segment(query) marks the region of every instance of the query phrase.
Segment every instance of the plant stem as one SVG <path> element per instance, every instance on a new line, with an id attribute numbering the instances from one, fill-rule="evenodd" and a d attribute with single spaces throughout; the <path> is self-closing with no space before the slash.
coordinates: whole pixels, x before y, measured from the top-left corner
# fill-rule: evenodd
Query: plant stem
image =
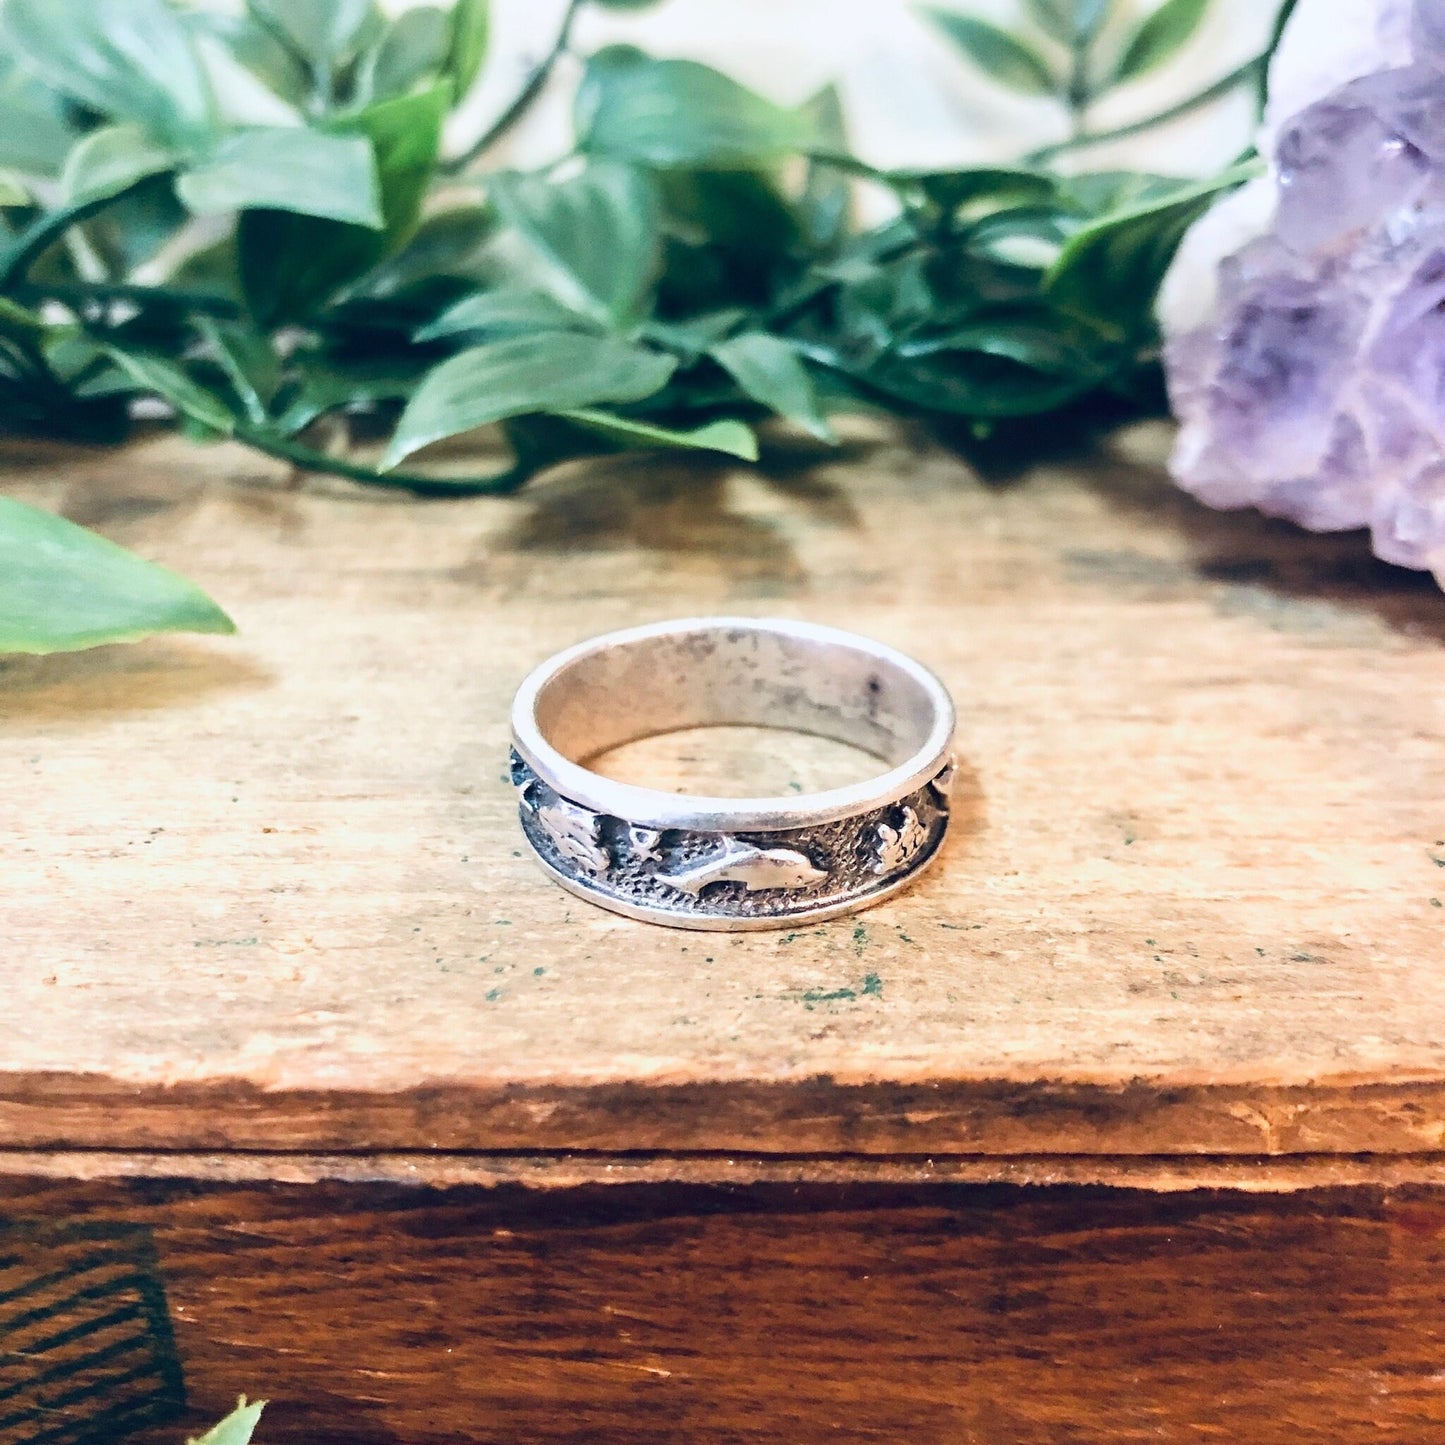
<path id="1" fill-rule="evenodd" d="M 463 154 L 442 163 L 441 169 L 448 174 L 456 174 L 467 169 L 506 134 L 523 116 L 545 87 L 557 63 L 568 50 L 572 28 L 585 0 L 569 0 L 554 45 L 533 70 L 515 97 L 485 132 Z"/>
<path id="2" fill-rule="evenodd" d="M 1070 140 L 1076 142 L 1086 134 L 1086 119 L 1088 106 L 1091 98 L 1087 70 L 1089 51 L 1089 37 L 1076 35 L 1071 48 L 1071 59 L 1065 101 L 1068 110 L 1070 130 Z"/>
<path id="3" fill-rule="evenodd" d="M 27 304 L 45 300 L 57 300 L 76 311 L 86 304 L 130 303 L 140 307 L 162 305 L 185 311 L 233 320 L 241 314 L 238 304 L 218 295 L 173 289 L 165 286 L 102 282 L 73 284 L 63 283 L 50 284 L 27 282 L 17 288 L 19 295 Z"/>
<path id="4" fill-rule="evenodd" d="M 259 451 L 286 461 L 307 471 L 338 476 L 367 485 L 408 492 L 420 497 L 459 498 L 483 495 L 506 494 L 518 490 L 530 476 L 532 470 L 519 463 L 492 477 L 449 479 L 402 472 L 379 472 L 373 468 L 331 456 L 263 429 L 244 424 L 236 424 L 234 437 Z"/>
<path id="5" fill-rule="evenodd" d="M 85 221 L 155 178 L 153 172 L 138 179 L 122 189 L 90 201 L 64 207 L 40 216 L 20 233 L 13 243 L 0 257 L 0 294 L 8 292 L 23 280 L 33 262 L 71 227 Z"/>
<path id="6" fill-rule="evenodd" d="M 1283 0 L 1271 32 L 1270 41 L 1263 58 L 1265 63 L 1261 66 L 1257 81 L 1257 105 L 1260 116 L 1263 116 L 1267 99 L 1268 65 L 1279 45 L 1285 28 L 1295 8 L 1296 0 Z"/>
<path id="7" fill-rule="evenodd" d="M 1067 140 L 1039 148 L 1025 156 L 1026 163 L 1042 164 L 1075 150 L 1133 137 L 1188 114 L 1222 97 L 1241 84 L 1264 72 L 1268 59 L 1267 53 L 1252 58 L 1207 87 L 1162 111 L 1133 122 L 1106 130 L 1079 134 Z"/>

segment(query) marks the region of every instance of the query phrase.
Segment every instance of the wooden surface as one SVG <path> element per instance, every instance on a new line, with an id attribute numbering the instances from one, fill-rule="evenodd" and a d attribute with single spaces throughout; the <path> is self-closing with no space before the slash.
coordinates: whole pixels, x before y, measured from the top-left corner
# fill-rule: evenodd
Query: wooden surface
<path id="1" fill-rule="evenodd" d="M 1068 1157 L 1392 1154 L 1431 1163 L 1445 1143 L 1445 603 L 1427 580 L 1371 563 L 1361 537 L 1316 538 L 1251 517 L 1211 515 L 1170 490 L 1158 467 L 1164 432 L 1144 428 L 1085 464 L 1045 466 L 1007 485 L 982 482 L 957 458 L 884 433 L 859 434 L 843 458 L 796 457 L 771 472 L 631 459 L 563 470 L 514 500 L 428 503 L 289 479 L 247 453 L 157 441 L 119 454 L 9 447 L 3 485 L 191 573 L 233 611 L 242 633 L 0 663 L 1 1008 L 13 1022 L 0 1055 L 0 1144 L 12 1150 L 481 1151 L 943 1157 L 1012 1161 Z M 863 916 L 797 932 L 712 938 L 628 923 L 565 897 L 523 856 L 503 767 L 508 701 L 523 673 L 555 648 L 607 627 L 720 610 L 802 616 L 866 632 L 914 652 L 944 676 L 960 702 L 961 796 L 947 856 L 915 890 Z M 822 765 L 807 743 L 747 740 L 750 764 L 808 786 Z M 687 740 L 611 764 L 686 781 L 707 772 Z"/>
<path id="2" fill-rule="evenodd" d="M 27 1267 L 66 1266 L 59 1237 L 82 1228 L 149 1230 L 191 1410 L 134 1445 L 170 1445 L 224 1413 L 242 1391 L 274 1401 L 256 1438 L 267 1445 L 506 1445 L 870 1441 L 949 1445 L 1234 1445 L 1428 1445 L 1445 1437 L 1445 1193 L 1324 1190 L 1290 1196 L 1154 1195 L 1125 1191 L 928 1188 L 590 1189 L 536 1196 L 521 1190 L 61 1185 L 11 1180 L 3 1191 L 11 1246 L 40 1218 Z M 79 1297 L 49 1320 L 50 1331 L 91 1308 Z M 45 1364 L 43 1357 L 9 1362 L 12 1375 Z"/>

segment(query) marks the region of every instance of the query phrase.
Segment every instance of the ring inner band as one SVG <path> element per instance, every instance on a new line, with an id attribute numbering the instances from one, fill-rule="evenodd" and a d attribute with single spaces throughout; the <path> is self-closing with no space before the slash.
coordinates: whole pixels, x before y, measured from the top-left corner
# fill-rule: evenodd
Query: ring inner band
<path id="1" fill-rule="evenodd" d="M 637 638 L 574 658 L 539 688 L 534 717 L 541 735 L 564 757 L 578 764 L 630 742 L 683 729 L 724 725 L 758 726 L 818 735 L 858 747 L 895 767 L 923 749 L 936 724 L 935 701 L 917 677 L 862 649 L 839 642 L 739 626 L 705 626 Z"/>

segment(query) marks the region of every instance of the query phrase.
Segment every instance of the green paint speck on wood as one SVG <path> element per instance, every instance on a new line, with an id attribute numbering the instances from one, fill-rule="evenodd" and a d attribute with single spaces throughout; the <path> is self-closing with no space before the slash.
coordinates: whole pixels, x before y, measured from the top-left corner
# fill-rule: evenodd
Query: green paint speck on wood
<path id="1" fill-rule="evenodd" d="M 857 998 L 857 992 L 851 988 L 846 987 L 831 991 L 824 991 L 820 989 L 807 990 L 801 997 L 803 1002 L 808 1005 L 823 1002 L 853 1000 Z"/>
<path id="2" fill-rule="evenodd" d="M 870 972 L 865 975 L 861 984 L 856 987 L 845 986 L 834 990 L 811 989 L 801 995 L 801 1001 L 810 1007 L 814 1004 L 824 1002 L 852 1001 L 862 997 L 883 997 L 883 981 L 877 973 Z"/>

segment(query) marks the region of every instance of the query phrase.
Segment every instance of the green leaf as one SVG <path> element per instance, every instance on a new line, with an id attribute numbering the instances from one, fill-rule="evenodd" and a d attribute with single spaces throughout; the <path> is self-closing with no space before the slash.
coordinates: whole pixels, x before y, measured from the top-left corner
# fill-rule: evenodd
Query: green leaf
<path id="1" fill-rule="evenodd" d="M 384 224 L 377 168 L 371 145 L 361 136 L 328 134 L 309 128 L 269 127 L 238 131 L 222 138 L 209 155 L 180 177 L 176 190 L 191 212 L 201 215 L 266 208 L 339 221 L 379 231 Z"/>
<path id="2" fill-rule="evenodd" d="M 0 170 L 0 207 L 24 206 L 30 204 L 30 193 L 21 178 L 10 170 Z"/>
<path id="3" fill-rule="evenodd" d="M 1183 182 L 1177 177 L 1137 171 L 1100 171 L 1059 178 L 1059 198 L 1062 204 L 1087 219 L 1095 219 L 1110 213 L 1132 208 L 1177 194 Z"/>
<path id="4" fill-rule="evenodd" d="M 236 417 L 221 399 L 194 381 L 180 365 L 163 357 L 125 350 L 115 345 L 104 345 L 102 350 L 140 392 L 154 394 L 172 406 L 181 415 L 199 423 L 208 430 L 225 435 L 233 431 Z"/>
<path id="5" fill-rule="evenodd" d="M 860 374 L 860 378 L 886 395 L 926 410 L 981 419 L 999 419 L 1045 413 L 1089 391 L 1096 383 L 1094 377 L 1046 372 L 971 348 L 963 350 L 941 350 L 922 356 L 886 355 Z"/>
<path id="6" fill-rule="evenodd" d="M 232 633 L 235 625 L 217 605 L 189 581 L 51 513 L 0 496 L 0 653 L 47 653 L 131 640 L 162 632 Z"/>
<path id="7" fill-rule="evenodd" d="M 1128 40 L 1111 77 L 1115 84 L 1137 77 L 1161 65 L 1179 51 L 1196 33 L 1207 11 L 1210 0 L 1165 0 L 1162 4 L 1139 24 Z"/>
<path id="8" fill-rule="evenodd" d="M 76 135 L 67 118 L 65 97 L 30 72 L 18 69 L 7 69 L 5 57 L 0 54 L 0 116 L 4 116 L 4 124 L 0 126 L 0 163 L 26 174 L 47 177 L 56 175 L 69 153 Z M 0 37 L 4 36 L 4 26 L 0 23 Z"/>
<path id="9" fill-rule="evenodd" d="M 160 0 L 6 0 L 0 19 L 5 38 L 50 85 L 101 115 L 135 122 L 164 144 L 188 144 L 207 132 L 213 123 L 213 97 L 189 30 L 174 10 Z"/>
<path id="10" fill-rule="evenodd" d="M 1100 29 L 1110 10 L 1111 0 L 1025 0 L 1025 8 L 1034 20 L 1051 38 L 1067 46 L 1088 45 Z"/>
<path id="11" fill-rule="evenodd" d="M 667 264 L 658 289 L 657 309 L 668 315 L 722 310 L 741 304 L 758 309 L 768 306 L 778 284 L 796 271 L 802 236 L 798 217 L 776 180 L 764 171 L 734 170 L 673 170 L 661 174 Z"/>
<path id="12" fill-rule="evenodd" d="M 567 308 L 549 295 L 516 287 L 502 287 L 464 297 L 415 334 L 417 342 L 429 342 L 445 337 L 474 332 L 496 337 L 540 331 L 595 331 L 595 325 L 589 318 Z"/>
<path id="13" fill-rule="evenodd" d="M 284 435 L 294 435 L 323 414 L 342 408 L 367 408 L 377 403 L 404 400 L 414 392 L 428 369 L 427 360 L 412 353 L 349 360 L 333 355 L 307 355 L 302 358 L 298 388 L 286 399 L 285 410 L 274 426 Z"/>
<path id="14" fill-rule="evenodd" d="M 42 319 L 32 311 L 5 297 L 0 297 L 0 332 L 6 332 L 39 335 L 45 333 L 46 327 Z"/>
<path id="15" fill-rule="evenodd" d="M 541 175 L 499 174 L 490 178 L 489 194 L 502 218 L 516 228 L 548 265 L 563 301 L 618 324 L 637 318 L 662 263 L 657 189 L 646 175 L 630 166 L 597 159 L 576 175 L 556 183 Z"/>
<path id="16" fill-rule="evenodd" d="M 367 29 L 376 22 L 372 0 L 247 0 L 248 8 L 257 20 L 286 41 L 313 68 L 326 69 L 353 53 L 358 47 Z"/>
<path id="17" fill-rule="evenodd" d="M 404 12 L 391 24 L 375 52 L 370 71 L 372 93 L 380 99 L 404 94 L 425 79 L 434 79 L 447 69 L 452 48 L 454 17 L 444 10 L 433 6 L 421 6 Z"/>
<path id="18" fill-rule="evenodd" d="M 986 203 L 996 206 L 1013 206 L 1030 202 L 1046 202 L 1055 198 L 1060 183 L 1058 178 L 1045 172 L 1012 167 L 970 167 L 954 170 L 896 170 L 885 173 L 883 179 L 906 198 L 920 198 L 948 215 L 966 206 L 977 206 Z"/>
<path id="19" fill-rule="evenodd" d="M 712 347 L 749 320 L 750 312 L 742 308 L 731 308 L 723 311 L 699 313 L 677 322 L 649 319 L 639 326 L 636 335 L 679 355 L 685 365 L 690 365 L 701 359 Z"/>
<path id="20" fill-rule="evenodd" d="M 265 209 L 244 213 L 238 232 L 239 266 L 248 305 L 262 326 L 302 319 L 387 256 L 401 249 L 416 227 L 422 203 L 434 171 L 451 87 L 445 81 L 426 90 L 377 103 L 351 115 L 328 121 L 327 130 L 335 137 L 369 141 L 375 156 L 383 226 L 381 230 Z"/>
<path id="21" fill-rule="evenodd" d="M 552 332 L 505 338 L 464 351 L 446 361 L 429 374 L 403 414 L 383 465 L 388 468 L 425 446 L 511 416 L 641 400 L 661 390 L 675 370 L 675 360 L 611 337 Z"/>
<path id="22" fill-rule="evenodd" d="M 108 275 L 119 278 L 130 277 L 138 267 L 154 258 L 161 247 L 186 225 L 190 216 L 175 194 L 172 171 L 168 170 L 142 179 L 139 184 L 118 194 L 84 224 L 85 241 Z"/>
<path id="23" fill-rule="evenodd" d="M 720 72 L 690 60 L 654 59 L 630 47 L 612 46 L 590 57 L 576 104 L 576 125 L 581 149 L 590 153 L 657 167 L 753 168 L 771 164 L 808 145 L 813 133 L 803 114 L 776 106 Z"/>
<path id="24" fill-rule="evenodd" d="M 490 26 L 490 0 L 455 0 L 452 11 L 452 37 L 446 72 L 453 83 L 455 100 L 459 102 L 468 93 L 478 77 L 487 52 Z"/>
<path id="25" fill-rule="evenodd" d="M 731 419 L 718 420 L 690 430 L 673 429 L 590 409 L 575 409 L 555 413 L 592 433 L 633 448 L 674 447 L 718 452 L 755 462 L 758 458 L 757 440 L 751 429 L 742 422 Z"/>
<path id="26" fill-rule="evenodd" d="M 1086 44 L 1095 37 L 1109 18 L 1111 9 L 1115 7 L 1115 0 L 1073 0 L 1073 13 L 1074 35 Z"/>
<path id="27" fill-rule="evenodd" d="M 1229 189 L 1258 173 L 1261 164 L 1253 161 L 1201 182 L 1182 185 L 1171 193 L 1109 215 L 1078 231 L 1068 240 L 1046 278 L 1046 294 L 1056 309 L 1094 329 L 1102 338 L 1119 343 L 1135 342 L 1153 335 L 1153 308 L 1159 285 L 1185 231 L 1208 208 L 1219 191 Z"/>
<path id="28" fill-rule="evenodd" d="M 250 421 L 259 425 L 267 423 L 270 404 L 277 392 L 281 378 L 280 360 L 268 337 L 235 323 L 227 323 L 203 315 L 197 319 L 198 329 L 210 344 Z"/>
<path id="29" fill-rule="evenodd" d="M 359 293 L 367 297 L 392 297 L 454 280 L 467 280 L 476 284 L 485 280 L 484 251 L 496 228 L 495 214 L 490 208 L 470 205 L 450 207 L 426 217 L 400 250 L 367 275 Z"/>
<path id="30" fill-rule="evenodd" d="M 932 356 L 950 352 L 968 352 L 1001 358 L 1054 376 L 1102 378 L 1091 359 L 1072 346 L 1054 317 L 1030 319 L 1022 315 L 1016 318 L 996 317 L 976 322 L 932 336 L 903 342 L 896 349 L 897 356 L 904 358 Z"/>
<path id="31" fill-rule="evenodd" d="M 927 6 L 922 13 L 980 68 L 998 82 L 1020 93 L 1036 95 L 1054 95 L 1060 90 L 1060 83 L 1045 60 L 1030 45 L 991 23 L 973 16 Z"/>
<path id="32" fill-rule="evenodd" d="M 960 233 L 967 255 L 1009 268 L 1021 268 L 1036 272 L 1046 270 L 1056 260 L 1065 240 L 1077 227 L 1076 219 L 1052 207 L 1020 206 L 993 212 L 969 223 Z"/>
<path id="33" fill-rule="evenodd" d="M 0 293 L 26 280 L 32 267 L 68 230 L 115 203 L 121 197 L 134 194 L 154 180 L 148 164 L 140 166 L 138 175 L 132 172 L 127 180 L 122 166 L 100 165 L 99 158 L 95 170 L 98 188 L 52 210 L 41 212 L 5 246 L 0 246 Z M 62 269 L 61 275 L 68 280 L 74 271 Z M 0 225 L 0 237 L 9 233 Z"/>
<path id="34" fill-rule="evenodd" d="M 759 332 L 743 333 L 711 348 L 710 354 L 733 378 L 744 393 L 760 404 L 795 422 L 820 440 L 836 443 L 836 436 L 820 408 L 817 393 L 811 378 L 794 350 L 779 338 Z"/>
<path id="35" fill-rule="evenodd" d="M 248 1445 L 266 1402 L 260 1401 L 248 1405 L 243 1395 L 236 1409 L 216 1426 L 194 1441 L 190 1445 Z"/>
<path id="36" fill-rule="evenodd" d="M 291 106 L 299 110 L 310 96 L 312 86 L 307 64 L 283 38 L 249 12 L 232 13 L 213 9 L 184 11 L 183 15 L 198 36 L 215 40 L 228 56 Z"/>
<path id="37" fill-rule="evenodd" d="M 374 148 L 379 178 L 385 243 L 377 249 L 376 259 L 399 249 L 415 232 L 436 163 L 451 94 L 449 83 L 442 82 L 414 94 L 379 102 L 336 123 L 341 132 L 366 137 Z M 361 249 L 372 249 L 372 238 L 355 236 Z"/>
<path id="38" fill-rule="evenodd" d="M 797 201 L 798 227 L 814 250 L 828 251 L 841 242 L 847 231 L 853 208 L 853 188 L 847 175 L 814 155 L 810 157 L 802 191 Z M 846 154 L 848 146 L 846 120 L 840 90 L 830 82 L 805 100 L 801 109 L 813 131 L 816 145 L 826 151 Z"/>
<path id="39" fill-rule="evenodd" d="M 131 125 L 116 125 L 95 130 L 78 142 L 67 159 L 61 178 L 63 202 L 70 206 L 83 205 L 116 195 L 129 189 L 142 179 L 174 168 L 177 159 L 170 151 L 149 141 L 138 127 Z"/>
<path id="40" fill-rule="evenodd" d="M 1024 8 L 1037 25 L 1050 37 L 1062 44 L 1071 44 L 1074 36 L 1074 6 L 1071 0 L 1025 0 Z"/>

